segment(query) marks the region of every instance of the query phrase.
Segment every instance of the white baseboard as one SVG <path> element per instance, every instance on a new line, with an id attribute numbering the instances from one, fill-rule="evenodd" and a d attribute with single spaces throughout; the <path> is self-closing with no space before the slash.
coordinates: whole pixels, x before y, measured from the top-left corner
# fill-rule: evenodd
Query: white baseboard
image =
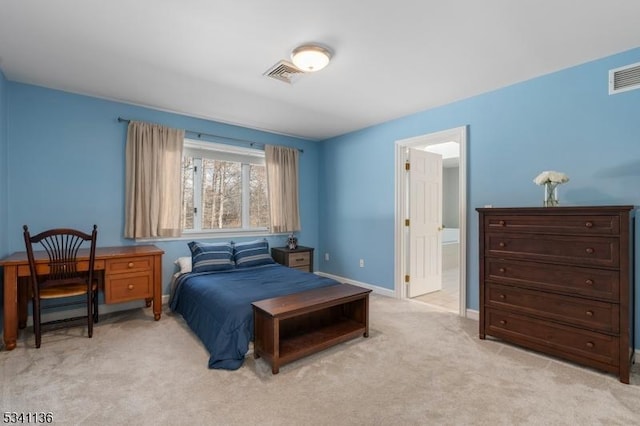
<path id="1" fill-rule="evenodd" d="M 336 280 L 341 282 L 355 285 L 366 288 L 371 289 L 374 293 L 393 298 L 397 298 L 395 291 L 393 290 L 365 283 L 326 273 L 322 272 L 314 272 L 318 275 L 328 277 Z M 472 309 L 466 309 L 465 313 L 465 317 L 473 320 L 479 321 L 479 311 Z"/>
<path id="2" fill-rule="evenodd" d="M 100 315 L 145 307 L 146 305 L 144 300 L 139 300 L 130 302 L 115 304 L 101 304 L 98 309 Z M 67 318 L 72 318 L 78 316 L 82 316 L 86 315 L 86 308 L 76 308 L 74 309 L 50 312 L 42 314 L 42 322 L 56 321 Z M 168 304 L 169 295 L 162 295 L 162 305 Z M 33 320 L 32 315 L 29 315 L 27 319 L 27 326 L 33 326 Z"/>
<path id="3" fill-rule="evenodd" d="M 330 278 L 340 282 L 350 284 L 369 289 L 371 289 L 374 293 L 393 298 L 397 297 L 394 290 L 389 289 L 377 286 L 362 282 L 357 281 L 334 275 L 322 272 L 314 272 L 318 275 Z"/>

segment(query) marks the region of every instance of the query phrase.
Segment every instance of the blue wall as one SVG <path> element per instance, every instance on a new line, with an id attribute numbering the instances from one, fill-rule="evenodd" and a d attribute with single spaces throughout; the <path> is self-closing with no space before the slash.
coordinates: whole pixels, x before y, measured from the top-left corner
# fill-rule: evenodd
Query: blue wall
<path id="1" fill-rule="evenodd" d="M 0 69 L 0 257 L 8 256 L 7 228 L 8 206 L 7 199 L 8 189 L 7 185 L 8 175 L 7 144 L 8 146 L 7 129 L 7 80 Z M 2 285 L 0 293 L 0 306 L 3 306 L 4 293 Z M 0 268 L 0 282 L 3 282 L 3 272 Z M 0 325 L 3 325 L 3 319 L 0 315 Z"/>
<path id="2" fill-rule="evenodd" d="M 608 70 L 640 61 L 640 48 L 629 51 L 437 108 L 408 116 L 325 141 L 320 159 L 321 192 L 320 253 L 331 253 L 328 263 L 321 257 L 320 269 L 329 273 L 389 289 L 394 289 L 394 224 L 395 182 L 394 147 L 397 140 L 466 125 L 469 125 L 468 162 L 467 307 L 478 310 L 478 228 L 476 208 L 489 204 L 496 206 L 541 206 L 542 190 L 531 181 L 543 170 L 558 170 L 568 174 L 571 181 L 559 188 L 562 205 L 640 205 L 640 89 L 611 96 L 608 92 Z M 365 268 L 360 268 L 357 261 L 365 258 Z M 640 337 L 640 326 L 635 329 Z"/>
<path id="3" fill-rule="evenodd" d="M 566 205 L 640 204 L 640 90 L 608 96 L 607 81 L 609 69 L 640 61 L 640 48 L 612 56 L 458 102 L 405 117 L 318 143 L 154 110 L 7 81 L 0 73 L 0 256 L 22 249 L 21 226 L 26 223 L 36 230 L 60 225 L 85 228 L 96 222 L 99 226 L 99 246 L 133 244 L 122 237 L 124 224 L 124 157 L 126 125 L 116 121 L 117 116 L 269 143 L 302 148 L 300 181 L 302 230 L 299 243 L 316 247 L 315 266 L 321 271 L 389 289 L 394 289 L 394 145 L 396 140 L 462 126 L 469 125 L 468 166 L 467 307 L 478 310 L 478 233 L 476 207 L 491 204 L 495 206 L 540 206 L 541 189 L 531 181 L 540 171 L 554 169 L 567 173 L 572 180 L 560 188 L 561 202 Z M 188 254 L 186 240 L 157 243 L 164 251 L 164 293 L 168 292 L 169 278 L 174 270 L 173 259 Z M 284 245 L 283 237 L 271 238 L 271 245 Z M 332 257 L 327 263 L 321 255 L 327 251 Z M 360 258 L 366 261 L 365 269 L 357 266 Z"/>
<path id="4" fill-rule="evenodd" d="M 300 244 L 318 246 L 318 143 L 149 109 L 12 82 L 8 82 L 8 182 L 7 253 L 24 250 L 21 225 L 26 224 L 35 231 L 53 227 L 71 227 L 88 230 L 95 222 L 98 226 L 98 246 L 130 245 L 135 242 L 123 238 L 124 222 L 124 195 L 126 124 L 117 122 L 117 117 L 160 123 L 168 126 L 250 140 L 257 142 L 283 145 L 305 149 L 300 158 L 300 205 L 303 230 L 299 234 Z M 166 251 L 163 261 L 164 293 L 167 294 L 171 275 L 175 272 L 173 262 L 177 257 L 188 255 L 187 241 L 168 241 L 155 244 Z M 286 236 L 269 238 L 272 245 L 285 245 Z"/>
<path id="5" fill-rule="evenodd" d="M 7 192 L 8 171 L 7 150 L 8 141 L 7 138 L 7 87 L 8 83 L 2 71 L 0 71 L 0 257 L 5 257 L 8 253 L 7 242 L 7 219 L 8 215 Z M 0 294 L 0 301 L 2 297 Z"/>

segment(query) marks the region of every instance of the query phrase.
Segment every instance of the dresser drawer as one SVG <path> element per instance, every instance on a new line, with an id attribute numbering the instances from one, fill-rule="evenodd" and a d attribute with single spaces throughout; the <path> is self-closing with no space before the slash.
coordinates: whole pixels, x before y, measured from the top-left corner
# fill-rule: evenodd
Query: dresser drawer
<path id="1" fill-rule="evenodd" d="M 150 298 L 153 296 L 152 277 L 151 273 L 145 272 L 136 272 L 138 273 L 119 274 L 108 276 L 105 282 L 105 303 L 117 303 L 146 298 Z"/>
<path id="2" fill-rule="evenodd" d="M 546 348 L 549 353 L 578 361 L 585 360 L 591 360 L 610 366 L 620 366 L 619 342 L 617 337 L 585 330 L 504 311 L 489 309 L 485 310 L 485 318 L 488 334 L 509 340 L 534 349 Z"/>
<path id="3" fill-rule="evenodd" d="M 493 234 L 486 235 L 485 244 L 486 256 L 506 257 L 580 265 L 593 266 L 602 266 L 615 268 L 619 267 L 619 242 L 617 238 L 594 237 L 574 237 L 547 235 L 505 234 Z"/>
<path id="4" fill-rule="evenodd" d="M 526 314 L 562 322 L 577 326 L 589 328 L 598 331 L 612 333 L 619 333 L 619 306 L 615 304 L 556 294 L 491 283 L 487 283 L 485 291 L 485 303 L 487 307 L 491 307 L 515 311 Z"/>
<path id="5" fill-rule="evenodd" d="M 599 215 L 493 215 L 485 220 L 485 232 L 510 232 L 544 234 L 600 235 L 604 236 L 611 235 L 618 235 L 620 230 L 619 216 Z"/>
<path id="6" fill-rule="evenodd" d="M 492 258 L 485 258 L 485 280 L 494 282 L 517 285 L 535 289 L 560 292 L 615 301 L 619 301 L 619 287 L 620 273 L 616 270 L 599 269 L 573 266 L 546 264 L 540 264 L 533 262 Z"/>
<path id="7" fill-rule="evenodd" d="M 153 256 L 141 256 L 139 257 L 134 257 L 123 259 L 112 259 L 107 261 L 106 270 L 109 274 L 125 273 L 143 271 L 149 271 L 152 269 L 153 261 Z"/>
<path id="8" fill-rule="evenodd" d="M 307 268 L 298 268 L 303 266 L 307 267 L 310 263 L 310 252 L 301 252 L 299 253 L 292 253 L 288 254 L 288 266 L 293 268 L 300 269 L 309 269 Z"/>

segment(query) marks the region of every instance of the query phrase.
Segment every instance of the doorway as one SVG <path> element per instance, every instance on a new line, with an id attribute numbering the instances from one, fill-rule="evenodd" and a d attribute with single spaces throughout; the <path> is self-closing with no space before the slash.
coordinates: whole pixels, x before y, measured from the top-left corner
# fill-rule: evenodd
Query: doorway
<path id="1" fill-rule="evenodd" d="M 396 193 L 395 226 L 395 287 L 396 297 L 423 301 L 457 313 L 462 316 L 466 316 L 466 216 L 467 125 L 456 128 L 396 141 Z M 421 272 L 421 267 L 428 263 L 419 259 L 416 264 L 416 250 L 410 249 L 415 246 L 410 217 L 415 214 L 416 200 L 411 200 L 412 188 L 407 168 L 412 152 L 415 156 L 417 150 L 440 154 L 442 158 L 442 183 L 440 189 L 442 195 L 437 202 L 426 203 L 421 209 L 434 209 L 434 203 L 440 203 L 439 208 L 442 215 L 441 223 L 433 226 L 437 226 L 439 246 L 429 252 L 429 263 L 437 263 L 443 267 L 440 274 L 442 282 L 433 282 L 424 288 L 436 289 L 420 297 L 412 287 L 412 276 Z M 456 148 L 457 156 L 445 152 L 447 146 Z M 450 185 L 456 185 L 457 192 L 451 189 Z M 456 194 L 453 200 L 451 194 Z M 440 279 L 436 274 L 434 279 Z"/>

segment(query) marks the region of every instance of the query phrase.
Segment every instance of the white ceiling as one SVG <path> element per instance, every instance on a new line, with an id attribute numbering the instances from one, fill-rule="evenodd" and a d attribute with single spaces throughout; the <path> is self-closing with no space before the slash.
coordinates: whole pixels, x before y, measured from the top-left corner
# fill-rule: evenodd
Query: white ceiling
<path id="1" fill-rule="evenodd" d="M 0 0 L 0 68 L 8 79 L 230 123 L 312 139 L 324 139 L 455 101 L 551 72 L 640 46 L 640 0 L 330 0 L 312 1 L 298 0 L 54 0 Z M 306 75 L 293 85 L 264 77 L 263 73 L 280 59 L 288 59 L 291 50 L 303 42 L 318 42 L 332 47 L 334 60 L 321 72 Z"/>

